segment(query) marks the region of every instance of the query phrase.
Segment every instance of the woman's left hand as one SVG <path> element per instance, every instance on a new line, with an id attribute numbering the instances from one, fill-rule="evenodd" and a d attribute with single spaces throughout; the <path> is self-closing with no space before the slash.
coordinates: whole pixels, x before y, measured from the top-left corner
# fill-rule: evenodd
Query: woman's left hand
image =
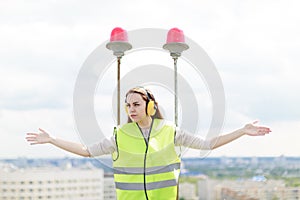
<path id="1" fill-rule="evenodd" d="M 248 124 L 245 125 L 243 129 L 244 134 L 251 136 L 262 136 L 266 134 L 269 134 L 271 131 L 271 129 L 267 127 L 263 126 L 256 126 L 255 124 L 259 123 L 257 122 L 259 121 L 255 121 L 255 122 Z"/>

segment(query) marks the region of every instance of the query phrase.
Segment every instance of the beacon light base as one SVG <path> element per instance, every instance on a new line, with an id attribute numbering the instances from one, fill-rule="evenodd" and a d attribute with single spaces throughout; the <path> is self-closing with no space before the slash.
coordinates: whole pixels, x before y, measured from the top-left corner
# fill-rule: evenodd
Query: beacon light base
<path id="1" fill-rule="evenodd" d="M 170 54 L 173 58 L 177 58 L 181 56 L 181 54 L 183 51 L 188 49 L 189 47 L 186 43 L 178 42 L 169 42 L 171 43 L 167 43 L 163 45 L 163 49 L 167 50 L 171 53 Z"/>
<path id="2" fill-rule="evenodd" d="M 106 48 L 113 51 L 113 55 L 118 56 L 116 57 L 121 57 L 123 56 L 125 51 L 129 50 L 133 47 L 132 46 L 130 43 L 121 41 L 114 41 L 110 42 L 106 44 Z"/>

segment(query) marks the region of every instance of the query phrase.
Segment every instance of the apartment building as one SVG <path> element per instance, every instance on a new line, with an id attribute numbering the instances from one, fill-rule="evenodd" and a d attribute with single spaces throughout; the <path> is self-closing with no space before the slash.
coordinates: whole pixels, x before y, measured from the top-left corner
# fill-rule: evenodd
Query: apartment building
<path id="1" fill-rule="evenodd" d="M 117 199 L 116 194 L 115 184 L 113 174 L 104 174 L 104 192 L 103 197 L 104 195 L 104 200 L 115 200 Z"/>
<path id="2" fill-rule="evenodd" d="M 32 199 L 36 200 L 43 199 L 76 200 L 96 200 L 103 199 L 104 183 L 103 169 L 85 169 L 71 168 L 67 169 L 53 168 L 42 168 L 20 169 L 5 166 L 0 169 L 0 200 L 23 200 Z"/>
<path id="3" fill-rule="evenodd" d="M 182 198 L 186 200 L 198 200 L 198 197 L 195 195 L 197 194 L 196 189 L 196 185 L 191 183 L 183 182 L 185 183 L 180 183 L 179 186 L 179 198 Z"/>
<path id="4" fill-rule="evenodd" d="M 247 184 L 243 184 L 243 186 L 239 186 L 232 184 L 219 188 L 220 199 L 237 200 L 271 200 L 275 199 L 286 200 L 296 200 L 300 199 L 300 188 L 296 188 L 286 187 L 279 185 L 274 185 L 271 183 L 266 183 L 265 185 L 261 184 L 260 183 L 255 185 L 252 183 L 245 183 Z"/>
<path id="5" fill-rule="evenodd" d="M 199 199 L 212 199 L 221 200 L 225 199 L 230 200 L 271 200 L 275 199 L 288 200 L 293 200 L 300 199 L 300 187 L 296 188 L 286 187 L 284 181 L 280 180 L 267 180 L 263 181 L 247 180 L 231 180 L 233 181 L 227 180 L 222 181 L 214 180 L 207 180 L 203 181 L 199 181 L 198 186 L 203 186 L 198 190 L 202 191 L 202 195 L 204 194 L 208 195 Z M 208 191 L 203 191 L 204 187 Z"/>

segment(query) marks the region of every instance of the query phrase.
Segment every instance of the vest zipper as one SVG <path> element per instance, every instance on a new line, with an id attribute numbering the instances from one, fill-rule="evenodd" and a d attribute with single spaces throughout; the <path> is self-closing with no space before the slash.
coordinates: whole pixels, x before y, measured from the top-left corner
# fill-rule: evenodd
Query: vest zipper
<path id="1" fill-rule="evenodd" d="M 152 121 L 149 131 L 149 133 L 148 138 L 145 138 L 141 129 L 138 125 L 137 123 L 137 125 L 144 139 L 146 146 L 146 148 L 144 156 L 144 165 L 143 169 L 144 168 L 143 172 L 144 180 L 144 189 L 146 200 L 149 200 L 147 193 L 146 182 L 146 160 L 148 149 L 148 145 L 150 138 L 150 136 L 154 120 L 153 118 Z"/>
<path id="2" fill-rule="evenodd" d="M 148 200 L 147 190 L 146 185 L 146 160 L 148 148 L 148 144 L 145 140 L 146 144 L 146 148 L 144 158 L 144 174 L 143 172 L 144 178 L 144 189 L 146 200 Z M 145 139 L 146 141 L 146 138 Z"/>

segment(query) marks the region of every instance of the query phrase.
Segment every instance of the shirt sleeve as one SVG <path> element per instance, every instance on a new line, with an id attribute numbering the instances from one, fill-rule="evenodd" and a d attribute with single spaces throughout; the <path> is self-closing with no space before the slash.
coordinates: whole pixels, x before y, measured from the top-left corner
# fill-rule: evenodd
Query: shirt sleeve
<path id="1" fill-rule="evenodd" d="M 175 145 L 178 146 L 183 146 L 194 149 L 211 150 L 211 140 L 207 139 L 203 139 L 202 137 L 191 134 L 178 128 L 176 128 Z"/>
<path id="2" fill-rule="evenodd" d="M 111 154 L 117 149 L 116 146 L 115 137 L 113 136 L 109 137 L 111 138 L 106 138 L 101 141 L 91 145 L 87 146 L 87 149 L 92 157 L 100 156 L 103 155 L 107 154 Z"/>

